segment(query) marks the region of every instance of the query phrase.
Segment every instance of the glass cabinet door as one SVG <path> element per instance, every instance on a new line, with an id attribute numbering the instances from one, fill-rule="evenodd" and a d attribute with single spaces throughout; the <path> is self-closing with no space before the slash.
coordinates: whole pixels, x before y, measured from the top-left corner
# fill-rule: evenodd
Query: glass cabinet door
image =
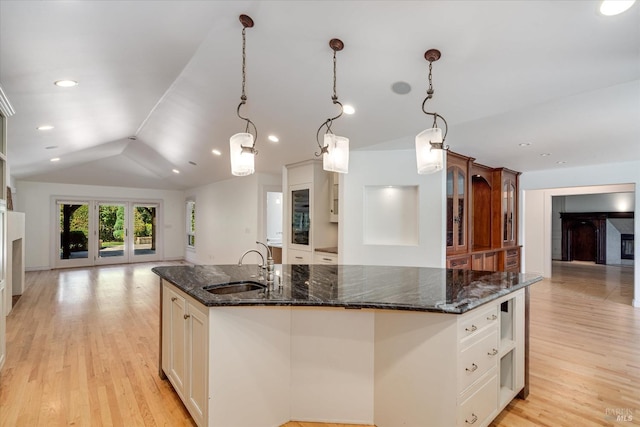
<path id="1" fill-rule="evenodd" d="M 502 205 L 503 223 L 503 244 L 510 245 L 515 244 L 516 238 L 515 234 L 516 230 L 515 223 L 515 218 L 514 218 L 516 210 L 516 188 L 515 183 L 509 179 L 504 181 L 503 186 L 503 201 Z"/>
<path id="2" fill-rule="evenodd" d="M 303 189 L 291 190 L 291 243 L 299 245 L 309 245 L 310 229 L 310 191 L 308 187 Z"/>
<path id="3" fill-rule="evenodd" d="M 448 169 L 446 182 L 447 204 L 446 231 L 446 244 L 447 248 L 453 247 L 454 219 L 453 221 L 454 215 L 453 207 L 454 205 L 454 173 L 452 169 Z"/>
<path id="4" fill-rule="evenodd" d="M 465 181 L 466 183 L 466 174 L 460 170 L 458 170 L 457 185 L 457 215 L 454 219 L 457 223 L 456 246 L 461 247 L 466 245 L 466 215 L 465 208 L 466 196 L 465 192 L 466 188 Z"/>
<path id="5" fill-rule="evenodd" d="M 463 251 L 466 250 L 467 238 L 467 232 L 466 228 L 467 218 L 467 182 L 466 184 L 467 174 L 463 168 L 453 165 L 447 168 L 446 185 L 447 207 L 446 230 L 446 236 L 447 250 L 451 252 Z"/>

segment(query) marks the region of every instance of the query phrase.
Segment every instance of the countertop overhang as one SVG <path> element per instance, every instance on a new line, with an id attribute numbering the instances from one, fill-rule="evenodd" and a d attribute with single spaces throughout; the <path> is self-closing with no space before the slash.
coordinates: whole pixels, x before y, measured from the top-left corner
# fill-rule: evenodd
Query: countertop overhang
<path id="1" fill-rule="evenodd" d="M 161 266 L 151 269 L 154 273 L 171 283 L 206 306 L 299 306 L 340 307 L 350 309 L 386 309 L 460 314 L 541 280 L 539 275 L 504 272 L 492 272 L 416 267 L 345 265 L 276 265 L 276 273 L 280 278 L 271 291 L 260 290 L 224 295 L 211 294 L 202 288 L 240 281 L 254 281 L 266 284 L 265 280 L 259 277 L 260 268 L 256 265 L 201 265 L 197 266 Z"/>

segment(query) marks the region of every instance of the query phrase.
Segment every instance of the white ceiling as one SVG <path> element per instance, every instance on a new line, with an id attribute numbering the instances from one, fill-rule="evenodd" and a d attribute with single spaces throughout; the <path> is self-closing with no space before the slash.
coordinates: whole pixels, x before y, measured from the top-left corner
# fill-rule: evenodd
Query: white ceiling
<path id="1" fill-rule="evenodd" d="M 245 127 L 235 114 L 241 91 L 241 25 L 237 17 L 245 12 L 255 20 L 255 26 L 247 30 L 247 105 L 243 111 L 256 123 L 258 131 L 256 171 L 280 174 L 282 165 L 315 157 L 318 125 L 337 112 L 332 104 L 332 52 L 327 42 L 336 36 L 346 44 L 337 59 L 339 100 L 356 106 L 356 114 L 342 117 L 333 124 L 335 133 L 349 137 L 352 149 L 412 149 L 414 135 L 432 124 L 420 109 L 427 87 L 428 64 L 423 55 L 428 48 L 439 48 L 443 57 L 433 65 L 435 96 L 427 105 L 445 117 L 450 125 L 447 141 L 452 150 L 475 157 L 480 163 L 523 171 L 563 168 L 600 163 L 640 160 L 640 4 L 616 17 L 600 16 L 596 1 L 30 1 L 0 1 L 0 83 L 17 113 L 10 119 L 8 156 L 12 176 L 18 179 L 66 183 L 181 189 L 230 178 L 228 138 Z M 391 85 L 399 80 L 409 83 L 413 90 L 404 96 L 392 92 Z M 77 79 L 79 86 L 68 89 L 55 87 L 54 80 Z M 37 125 L 55 125 L 52 131 L 37 131 Z M 281 142 L 271 143 L 265 137 L 274 132 Z M 224 153 L 219 158 L 210 153 L 215 147 Z"/>

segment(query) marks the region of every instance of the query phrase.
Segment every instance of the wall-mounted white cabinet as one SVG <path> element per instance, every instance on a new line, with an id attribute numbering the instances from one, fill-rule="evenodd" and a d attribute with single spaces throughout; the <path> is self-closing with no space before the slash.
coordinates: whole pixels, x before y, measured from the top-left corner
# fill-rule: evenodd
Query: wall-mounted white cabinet
<path id="1" fill-rule="evenodd" d="M 316 248 L 337 246 L 338 224 L 332 220 L 331 204 L 333 184 L 332 174 L 323 170 L 321 161 L 311 160 L 286 166 L 285 183 L 284 203 L 286 208 L 283 246 L 286 252 L 282 263 L 297 264 L 314 264 L 314 252 Z"/>

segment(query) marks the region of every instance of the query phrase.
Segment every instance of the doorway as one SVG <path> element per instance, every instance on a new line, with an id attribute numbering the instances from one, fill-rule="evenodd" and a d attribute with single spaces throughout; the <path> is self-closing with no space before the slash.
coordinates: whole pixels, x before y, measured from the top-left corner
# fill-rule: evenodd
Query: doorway
<path id="1" fill-rule="evenodd" d="M 54 211 L 54 224 L 56 224 L 54 258 L 52 265 L 58 268 L 151 261 L 160 260 L 160 255 L 157 250 L 160 237 L 157 226 L 160 202 L 83 200 L 72 200 L 56 199 Z"/>

